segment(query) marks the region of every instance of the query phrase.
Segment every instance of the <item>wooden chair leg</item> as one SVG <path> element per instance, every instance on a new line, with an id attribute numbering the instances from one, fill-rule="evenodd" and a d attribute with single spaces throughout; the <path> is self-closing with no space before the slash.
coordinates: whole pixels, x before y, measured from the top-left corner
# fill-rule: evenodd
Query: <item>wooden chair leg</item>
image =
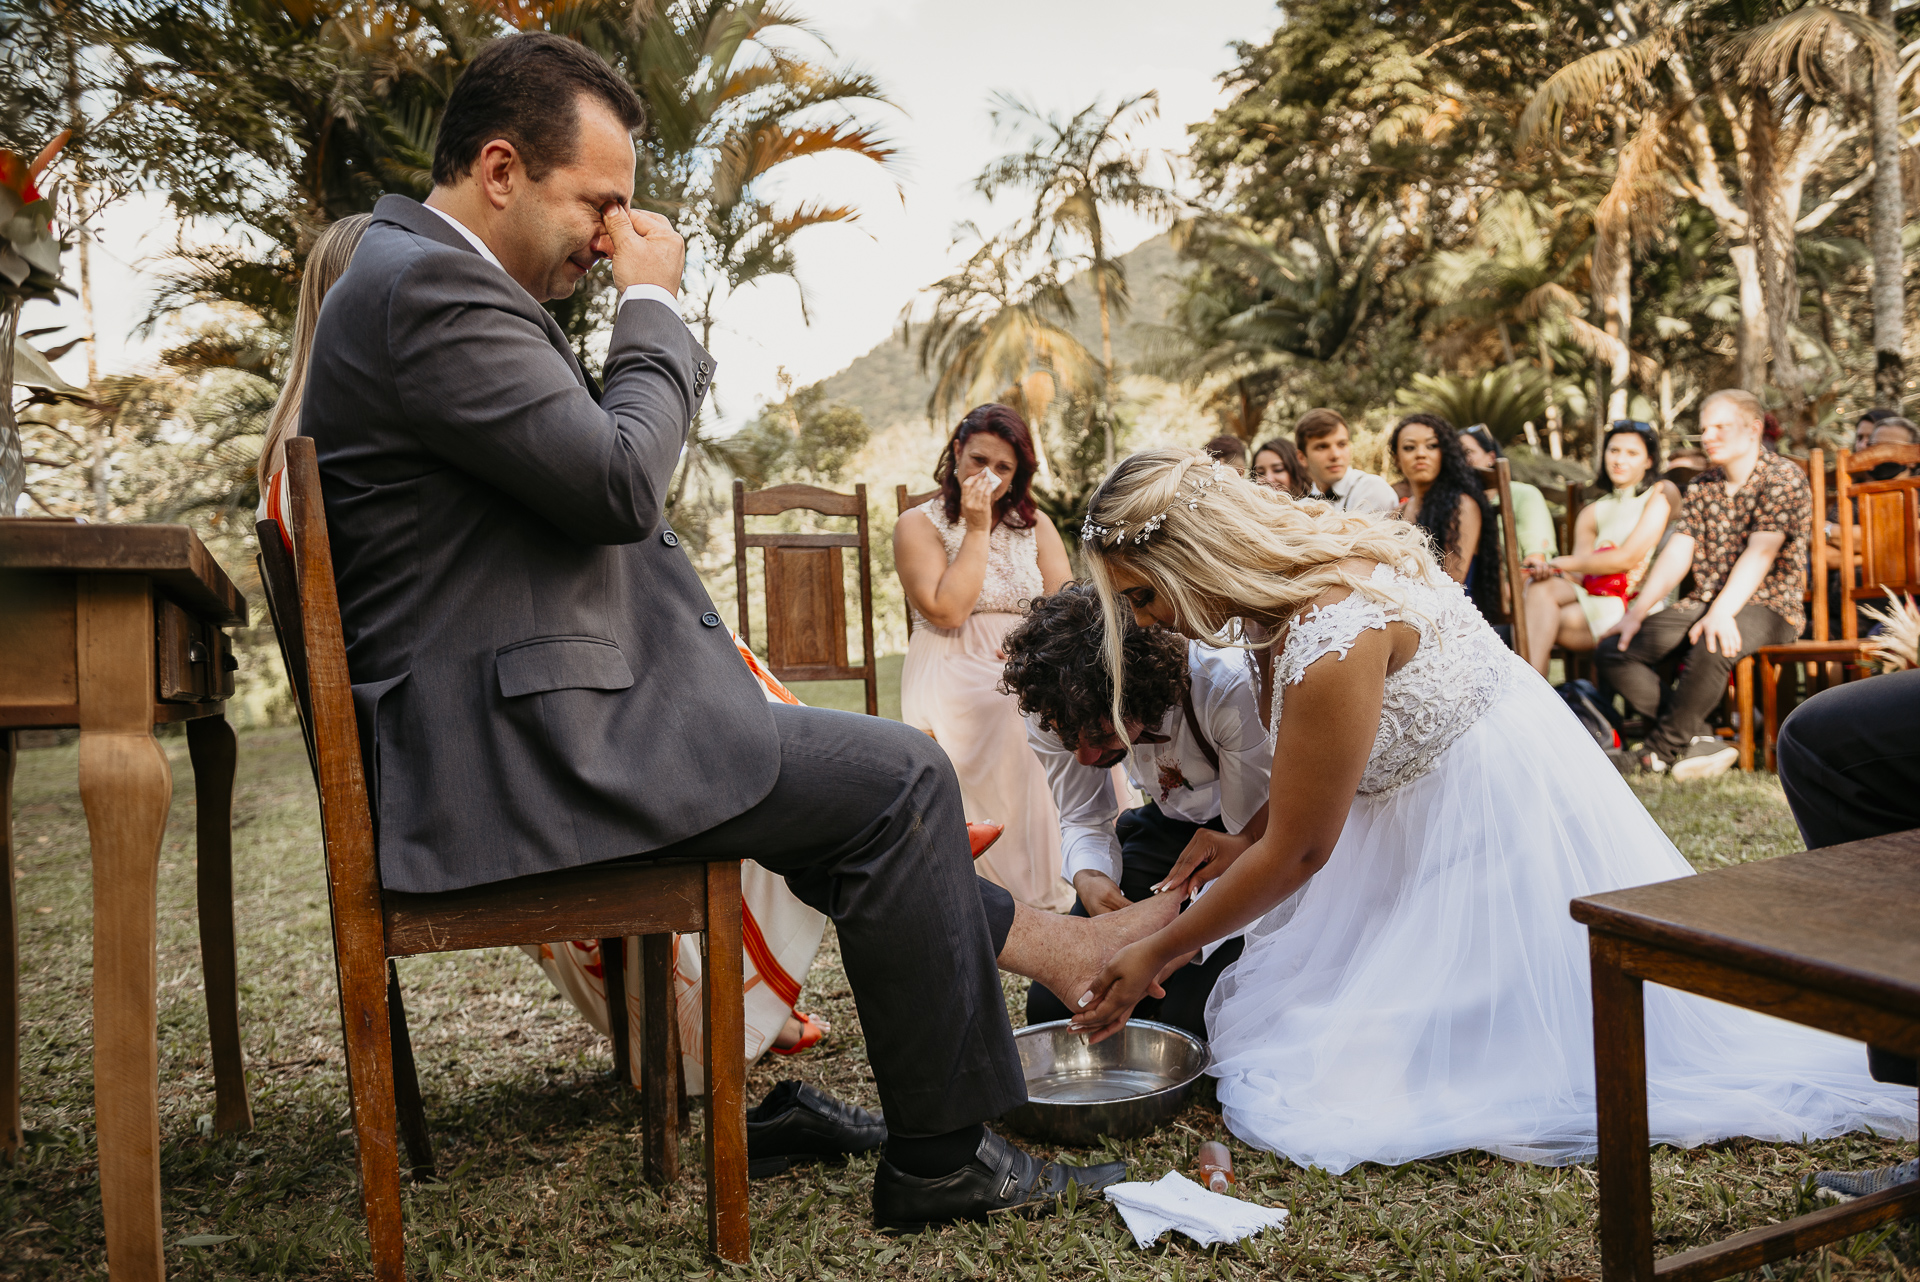
<path id="1" fill-rule="evenodd" d="M 632 1086 L 630 1013 L 626 989 L 625 939 L 616 937 L 598 940 L 599 953 L 607 1005 L 609 1034 L 612 1045 L 613 1077 L 624 1085 Z"/>
<path id="2" fill-rule="evenodd" d="M 407 1152 L 412 1176 L 417 1180 L 432 1180 L 435 1176 L 433 1151 L 424 1113 L 424 1106 L 395 961 L 388 959 L 388 999 L 390 1034 L 393 1049 L 394 1083 L 398 1130 Z"/>
<path id="3" fill-rule="evenodd" d="M 397 1141 L 398 1120 L 387 968 L 377 918 L 369 923 L 359 913 L 347 914 L 335 898 L 335 939 L 350 1090 L 363 1197 L 375 1282 L 406 1282 L 403 1215 Z"/>
<path id="4" fill-rule="evenodd" d="M 738 860 L 707 865 L 707 925 L 703 974 L 707 1122 L 706 1131 L 707 1203 L 711 1249 L 720 1259 L 735 1263 L 747 1263 L 750 1251 L 748 1208 L 745 1108 L 744 1005 L 740 870 Z"/>
<path id="5" fill-rule="evenodd" d="M 188 749 L 195 776 L 197 905 L 205 994 L 216 1091 L 215 1130 L 222 1133 L 247 1132 L 254 1126 L 247 1092 L 239 1018 L 232 882 L 232 801 L 237 755 L 235 734 L 223 715 L 187 721 Z"/>
<path id="6" fill-rule="evenodd" d="M 1758 660 L 1762 697 L 1762 742 L 1764 769 L 1771 771 L 1775 770 L 1774 745 L 1777 729 L 1778 686 L 1781 667 L 1768 657 L 1759 655 Z"/>
<path id="7" fill-rule="evenodd" d="M 1754 672 L 1754 659 L 1751 655 L 1739 661 L 1735 671 L 1736 704 L 1739 723 L 1739 769 L 1750 773 L 1754 768 L 1753 682 Z"/>
<path id="8" fill-rule="evenodd" d="M 646 1180 L 659 1186 L 677 1179 L 680 1118 L 674 1090 L 681 1077 L 678 1051 L 672 1033 L 675 1023 L 672 966 L 673 935 L 656 933 L 640 939 L 641 961 L 642 1049 L 641 1080 L 643 1124 L 643 1161 Z"/>
<path id="9" fill-rule="evenodd" d="M 12 844 L 11 790 L 16 756 L 15 732 L 0 729 L 0 1160 L 10 1160 L 24 1141 L 20 1096 L 20 1030 L 18 924 Z"/>
<path id="10" fill-rule="evenodd" d="M 1590 947 L 1596 1083 L 1601 1271 L 1603 1282 L 1653 1282 L 1654 1254 L 1642 980 L 1624 973 L 1613 960 L 1612 941 L 1598 934 L 1590 935 Z"/>

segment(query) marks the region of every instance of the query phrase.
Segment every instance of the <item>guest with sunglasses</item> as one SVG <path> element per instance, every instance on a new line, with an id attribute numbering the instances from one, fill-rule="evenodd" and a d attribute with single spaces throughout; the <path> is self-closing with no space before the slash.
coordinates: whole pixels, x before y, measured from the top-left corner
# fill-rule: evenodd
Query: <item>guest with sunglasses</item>
<path id="1" fill-rule="evenodd" d="M 1659 438 L 1649 423 L 1616 419 L 1603 441 L 1603 469 L 1596 485 L 1602 496 L 1582 509 L 1575 523 L 1574 549 L 1571 555 L 1551 557 L 1534 574 L 1524 593 L 1528 617 L 1529 663 L 1545 676 L 1555 644 L 1571 652 L 1589 652 L 1622 619 L 1639 588 L 1681 497 L 1677 487 L 1659 476 L 1661 453 Z"/>

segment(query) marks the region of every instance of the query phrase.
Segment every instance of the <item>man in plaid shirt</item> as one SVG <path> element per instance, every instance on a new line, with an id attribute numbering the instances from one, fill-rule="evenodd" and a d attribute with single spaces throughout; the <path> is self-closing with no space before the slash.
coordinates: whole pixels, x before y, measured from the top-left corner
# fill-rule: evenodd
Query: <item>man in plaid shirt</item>
<path id="1" fill-rule="evenodd" d="M 1600 640 L 1596 658 L 1610 685 L 1624 696 L 1633 711 L 1655 723 L 1639 757 L 1641 768 L 1688 781 L 1726 772 L 1737 757 L 1737 748 L 1715 737 L 1706 719 L 1723 697 L 1729 674 L 1741 658 L 1764 646 L 1792 641 L 1803 630 L 1811 501 L 1809 485 L 1799 466 L 1763 448 L 1763 409 L 1757 397 L 1743 390 L 1722 390 L 1709 396 L 1700 410 L 1701 444 L 1712 465 L 1687 490 L 1678 522 L 1621 621 Z M 1692 571 L 1694 587 L 1677 605 L 1663 608 L 1664 599 Z M 1677 662 L 1684 666 L 1670 686 L 1661 673 Z"/>

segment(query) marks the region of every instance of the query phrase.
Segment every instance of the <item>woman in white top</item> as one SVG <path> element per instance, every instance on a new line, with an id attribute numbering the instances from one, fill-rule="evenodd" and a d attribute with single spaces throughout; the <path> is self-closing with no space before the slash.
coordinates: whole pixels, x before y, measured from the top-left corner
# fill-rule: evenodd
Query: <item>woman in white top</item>
<path id="1" fill-rule="evenodd" d="M 1075 1027 L 1106 1037 L 1171 966 L 1200 946 L 1244 931 L 1245 951 L 1216 983 L 1206 1016 L 1219 1099 L 1229 1127 L 1247 1142 L 1338 1174 L 1364 1161 L 1400 1163 L 1472 1148 L 1548 1165 L 1587 1160 L 1597 1149 L 1588 940 L 1566 908 L 1574 897 L 1692 875 L 1688 865 L 1558 696 L 1501 642 L 1438 562 L 1421 530 L 1383 516 L 1342 513 L 1321 502 L 1281 502 L 1191 450 L 1157 450 L 1123 461 L 1093 496 L 1084 532 L 1089 570 L 1107 608 L 1107 663 L 1125 688 L 1124 614 L 1219 644 L 1233 619 L 1254 619 L 1275 631 L 1275 762 L 1267 826 L 1251 845 L 1176 865 L 1166 882 L 1218 880 L 1159 931 L 1118 951 L 1080 999 Z M 1916 1128 L 1913 1090 L 1872 1082 L 1856 1042 L 1650 984 L 1644 998 L 1650 1139 L 1687 1147 L 1738 1135 L 1791 1143 L 1867 1127 L 1910 1137 Z"/>
<path id="2" fill-rule="evenodd" d="M 1011 408 L 993 403 L 975 408 L 960 422 L 934 470 L 942 492 L 901 517 L 894 534 L 895 563 L 915 624 L 902 673 L 902 718 L 939 741 L 956 769 L 969 818 L 1004 824 L 1001 840 L 975 865 L 980 873 L 1032 906 L 1063 912 L 1075 901 L 1072 888 L 1060 878 L 1058 818 L 1044 771 L 1026 745 L 1026 728 L 1013 699 L 999 690 L 1004 660 L 1000 643 L 1031 599 L 1055 591 L 1071 577 L 1066 552 L 1055 527 L 1034 507 L 1030 487 L 1038 464 L 1028 426 Z"/>
<path id="3" fill-rule="evenodd" d="M 1603 495 L 1582 509 L 1575 525 L 1573 554 L 1550 558 L 1527 585 L 1529 663 L 1546 676 L 1554 644 L 1575 652 L 1589 652 L 1618 624 L 1644 576 L 1680 499 L 1678 488 L 1659 477 L 1660 445 L 1650 424 L 1621 419 L 1613 424 L 1603 444 L 1604 473 L 1596 485 Z"/>

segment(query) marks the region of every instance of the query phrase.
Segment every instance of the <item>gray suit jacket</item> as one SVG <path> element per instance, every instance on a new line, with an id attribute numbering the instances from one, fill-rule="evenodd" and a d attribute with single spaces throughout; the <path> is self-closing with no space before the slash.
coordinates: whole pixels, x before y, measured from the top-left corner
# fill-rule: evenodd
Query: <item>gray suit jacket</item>
<path id="1" fill-rule="evenodd" d="M 316 443 L 384 885 L 411 893 L 450 889 L 650 851 L 712 827 L 761 801 L 779 774 L 778 743 L 770 713 L 678 540 L 663 522 L 664 498 L 692 418 L 708 386 L 713 362 L 670 308 L 645 300 L 619 307 L 600 392 L 585 375 L 550 314 L 430 209 L 388 195 L 321 311 L 300 425 Z"/>

